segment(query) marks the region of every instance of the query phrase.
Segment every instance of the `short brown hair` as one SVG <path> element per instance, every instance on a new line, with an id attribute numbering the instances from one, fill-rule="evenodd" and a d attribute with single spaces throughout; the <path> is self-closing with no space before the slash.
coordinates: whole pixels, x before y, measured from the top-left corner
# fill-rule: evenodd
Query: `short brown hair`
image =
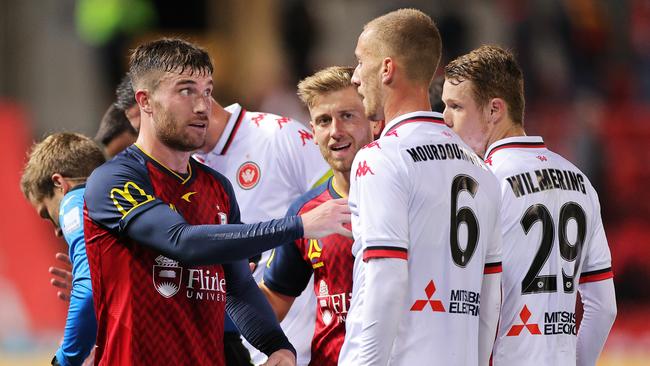
<path id="1" fill-rule="evenodd" d="M 391 57 L 403 61 L 407 77 L 412 80 L 430 84 L 440 61 L 442 49 L 442 43 L 439 31 L 432 19 L 420 10 L 412 9 L 399 9 L 374 19 L 364 26 L 364 31 L 371 29 L 376 33 L 376 47 L 380 57 Z"/>
<path id="2" fill-rule="evenodd" d="M 456 85 L 466 80 L 473 82 L 474 101 L 480 106 L 485 106 L 491 98 L 502 98 L 507 104 L 510 117 L 514 122 L 523 125 L 525 103 L 524 96 L 524 85 L 523 74 L 512 53 L 497 46 L 485 45 L 450 62 L 445 68 L 445 79 Z"/>
<path id="3" fill-rule="evenodd" d="M 188 69 L 192 74 L 197 73 L 201 75 L 210 75 L 213 71 L 213 66 L 208 53 L 203 49 L 193 44 L 181 39 L 174 39 L 165 38 L 140 45 L 133 52 L 130 58 L 130 66 L 129 73 L 133 90 L 137 87 L 141 87 L 143 82 L 147 83 L 154 90 L 158 83 L 158 77 L 151 78 L 152 73 L 175 72 L 182 73 Z"/>
<path id="4" fill-rule="evenodd" d="M 298 95 L 302 102 L 309 108 L 313 107 L 315 98 L 320 95 L 344 89 L 353 85 L 351 79 L 355 68 L 343 66 L 333 66 L 321 70 L 310 76 L 304 79 L 298 83 Z"/>
<path id="5" fill-rule="evenodd" d="M 105 158 L 101 149 L 94 141 L 87 137 L 76 133 L 56 133 L 47 137 L 42 141 L 33 145 L 23 172 L 20 183 L 22 192 L 29 199 L 41 200 L 45 197 L 51 197 L 54 192 L 54 184 L 51 178 L 53 174 L 57 173 L 67 178 L 85 181 L 94 169 L 105 162 Z"/>

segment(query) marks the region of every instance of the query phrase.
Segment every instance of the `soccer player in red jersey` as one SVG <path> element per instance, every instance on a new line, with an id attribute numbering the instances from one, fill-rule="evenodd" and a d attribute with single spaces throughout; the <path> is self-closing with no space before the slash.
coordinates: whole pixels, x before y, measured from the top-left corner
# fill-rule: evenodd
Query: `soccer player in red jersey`
<path id="1" fill-rule="evenodd" d="M 238 206 L 230 183 L 220 174 L 190 158 L 190 153 L 204 144 L 211 105 L 212 79 L 212 64 L 208 55 L 203 49 L 179 39 L 164 39 L 140 45 L 131 56 L 130 73 L 141 116 L 140 132 L 136 143 L 93 172 L 88 181 L 85 197 L 86 205 L 84 226 L 98 326 L 96 365 L 179 365 L 224 365 L 223 348 L 223 322 L 225 309 L 252 344 L 270 356 L 267 365 L 295 365 L 294 351 L 273 316 L 272 310 L 253 281 L 245 259 L 280 244 L 303 236 L 319 238 L 335 232 L 349 236 L 343 224 L 349 221 L 345 200 L 329 201 L 307 214 L 247 225 L 241 224 Z"/>
<path id="2" fill-rule="evenodd" d="M 327 366 L 336 365 L 345 334 L 345 321 L 352 291 L 352 268 L 354 260 L 351 254 L 352 239 L 336 234 L 319 239 L 303 238 L 293 241 L 275 249 L 264 273 L 264 280 L 260 286 L 273 308 L 278 318 L 282 319 L 290 309 L 295 299 L 307 287 L 310 277 L 314 276 L 314 292 L 317 298 L 315 329 L 311 345 L 311 365 Z M 300 82 L 298 86 L 298 94 L 309 109 L 311 117 L 310 124 L 321 153 L 333 171 L 333 176 L 324 183 L 299 197 L 288 210 L 288 216 L 305 213 L 324 202 L 348 196 L 351 165 L 357 151 L 372 141 L 371 122 L 366 118 L 361 98 L 350 80 L 355 69 L 347 67 L 331 67 L 320 71 Z"/>

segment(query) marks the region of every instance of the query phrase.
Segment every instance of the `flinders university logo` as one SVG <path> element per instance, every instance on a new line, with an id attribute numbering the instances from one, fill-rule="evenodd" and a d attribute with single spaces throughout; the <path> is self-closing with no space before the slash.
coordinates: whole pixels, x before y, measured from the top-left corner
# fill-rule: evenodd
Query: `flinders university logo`
<path id="1" fill-rule="evenodd" d="M 182 279 L 182 272 L 183 268 L 178 265 L 178 262 L 161 255 L 155 259 L 157 264 L 153 266 L 153 283 L 155 288 L 159 294 L 166 298 L 169 298 L 175 295 L 179 290 Z"/>

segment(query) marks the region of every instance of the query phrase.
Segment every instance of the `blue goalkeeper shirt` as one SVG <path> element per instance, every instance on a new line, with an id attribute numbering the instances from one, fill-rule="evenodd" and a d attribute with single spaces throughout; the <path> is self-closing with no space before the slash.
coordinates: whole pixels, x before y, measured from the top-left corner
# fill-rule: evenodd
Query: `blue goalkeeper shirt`
<path id="1" fill-rule="evenodd" d="M 62 344 L 55 354 L 60 365 L 81 365 L 95 344 L 97 329 L 97 324 L 94 311 L 90 273 L 85 244 L 83 226 L 83 210 L 85 185 L 79 185 L 70 190 L 63 198 L 60 205 L 59 218 L 59 223 L 66 241 L 69 247 L 69 256 L 71 260 L 73 277 L 70 301 Z"/>

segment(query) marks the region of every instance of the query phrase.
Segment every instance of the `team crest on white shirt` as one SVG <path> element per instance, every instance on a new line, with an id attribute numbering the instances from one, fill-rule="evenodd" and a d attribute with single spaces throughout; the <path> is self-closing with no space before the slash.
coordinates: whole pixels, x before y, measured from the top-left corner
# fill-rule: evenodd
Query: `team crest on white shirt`
<path id="1" fill-rule="evenodd" d="M 237 173 L 237 182 L 242 189 L 248 190 L 254 188 L 258 183 L 261 177 L 261 172 L 259 167 L 255 162 L 249 161 L 244 163 L 238 168 Z"/>

